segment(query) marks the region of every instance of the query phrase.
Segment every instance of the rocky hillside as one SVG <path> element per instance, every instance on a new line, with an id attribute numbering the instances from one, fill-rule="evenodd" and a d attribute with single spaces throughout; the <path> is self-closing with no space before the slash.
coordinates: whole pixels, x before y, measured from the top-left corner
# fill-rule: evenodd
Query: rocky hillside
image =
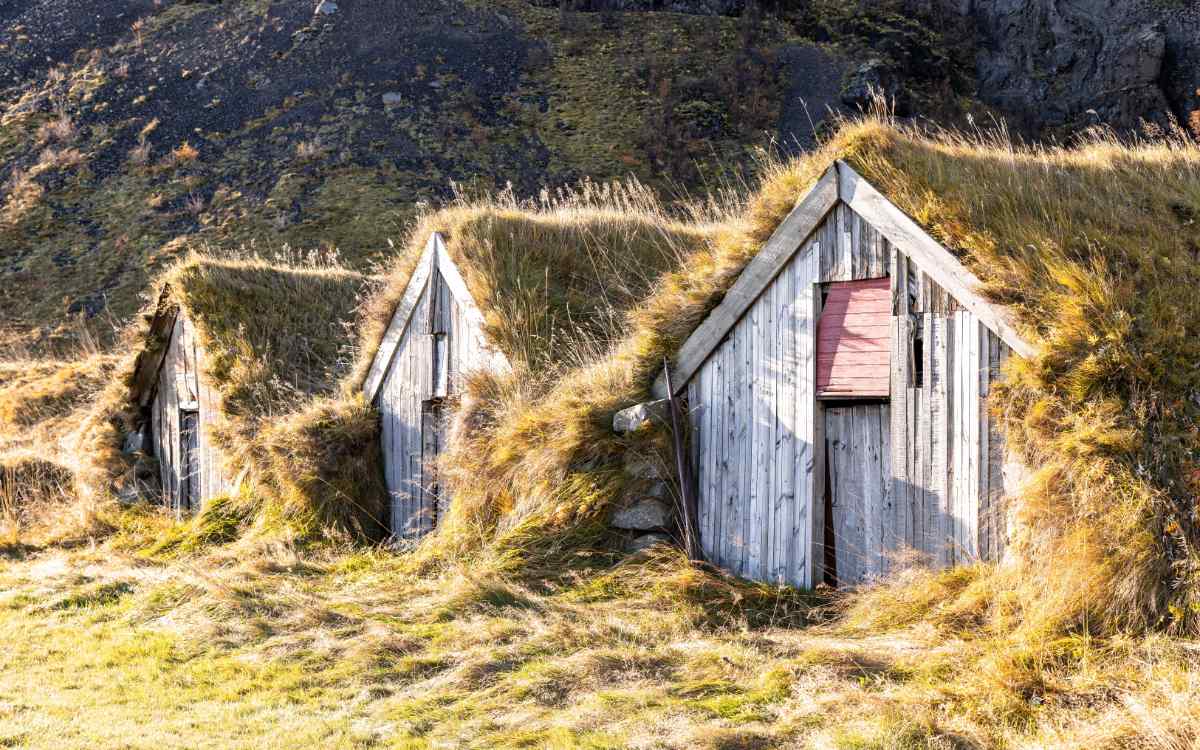
<path id="1" fill-rule="evenodd" d="M 952 122 L 997 108 L 1031 133 L 1066 131 L 1099 119 L 1130 127 L 1140 118 L 1187 117 L 1195 95 L 1188 35 L 1194 13 L 1178 3 L 1146 1 L 1127 13 L 1126 3 L 981 0 L 815 0 L 748 5 L 740 0 L 229 0 L 220 3 L 173 0 L 0 0 L 0 344 L 53 344 L 78 317 L 120 322 L 134 310 L 149 274 L 197 243 L 217 248 L 254 244 L 267 254 L 284 247 L 340 251 L 345 261 L 362 268 L 384 253 L 422 203 L 445 200 L 457 182 L 463 190 L 511 185 L 522 196 L 588 176 L 596 180 L 633 176 L 670 191 L 710 189 L 753 169 L 756 148 L 776 143 L 792 149 L 809 144 L 830 111 L 851 111 L 867 102 L 873 87 L 887 92 L 901 113 Z"/>

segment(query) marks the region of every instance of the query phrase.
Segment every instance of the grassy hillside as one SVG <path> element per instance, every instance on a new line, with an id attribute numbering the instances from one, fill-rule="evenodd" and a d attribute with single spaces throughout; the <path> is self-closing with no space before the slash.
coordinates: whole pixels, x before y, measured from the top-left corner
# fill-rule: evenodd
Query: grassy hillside
<path id="1" fill-rule="evenodd" d="M 0 652 L 0 739 L 15 747 L 232 748 L 697 748 L 708 749 L 809 748 L 913 750 L 928 748 L 1180 749 L 1200 742 L 1200 649 L 1169 638 L 1064 639 L 1026 662 L 998 659 L 998 644 L 967 622 L 865 628 L 776 598 L 754 602 L 744 589 L 694 569 L 667 552 L 602 571 L 577 566 L 569 576 L 545 573 L 524 582 L 475 569 L 417 578 L 393 555 L 362 552 L 319 558 L 280 549 L 193 558 L 175 565 L 105 553 L 56 553 L 0 562 L 0 634 L 11 646 Z M 923 586 L 931 598 L 948 598 L 982 573 L 969 569 Z"/>
<path id="2" fill-rule="evenodd" d="M 495 191 L 510 183 L 524 197 L 586 176 L 599 181 L 632 175 L 659 189 L 702 192 L 754 169 L 755 149 L 776 140 L 808 139 L 830 105 L 839 109 L 850 60 L 870 52 L 913 74 L 914 107 L 929 114 L 954 113 L 969 84 L 964 56 L 898 11 L 899 0 L 852 13 L 837 3 L 815 3 L 796 15 L 734 18 L 658 13 L 565 13 L 521 0 L 420 0 L 341 4 L 333 14 L 314 14 L 314 3 L 292 0 L 209 3 L 118 0 L 92 16 L 71 13 L 68 0 L 23 0 L 0 12 L 0 48 L 6 56 L 0 100 L 0 343 L 40 346 L 68 340 L 80 314 L 108 341 L 113 323 L 133 314 L 150 277 L 199 243 L 218 248 L 336 248 L 354 269 L 383 257 L 422 203 L 444 201 L 457 181 L 464 190 Z"/>
<path id="3" fill-rule="evenodd" d="M 951 120 L 969 110 L 969 36 L 902 13 L 902 4 L 815 1 L 771 15 L 733 18 L 655 13 L 567 13 L 520 0 L 344 1 L 329 15 L 289 0 L 207 3 L 118 0 L 81 23 L 66 0 L 25 0 L 0 7 L 0 555 L 0 744 L 19 747 L 940 748 L 1185 748 L 1200 744 L 1197 380 L 1194 216 L 1200 213 L 1200 157 L 1193 143 L 1088 141 L 1073 149 L 1019 149 L 999 138 L 916 132 L 879 119 L 846 126 L 804 157 L 778 162 L 759 151 L 803 116 L 801 94 L 834 105 L 865 77 L 852 61 L 876 57 L 905 76 L 899 107 Z M 736 580 L 662 546 L 630 558 L 604 521 L 625 488 L 624 463 L 662 460 L 668 443 L 660 431 L 614 436 L 612 412 L 644 398 L 651 379 L 832 158 L 844 158 L 965 259 L 1043 353 L 1009 370 L 993 405 L 1015 450 L 1037 471 L 1019 501 L 1013 557 L 1005 564 L 905 574 L 852 593 L 805 592 Z M 472 378 L 442 472 L 456 502 L 436 533 L 411 550 L 376 547 L 381 496 L 375 413 L 355 391 L 427 235 L 441 230 L 514 373 Z M 121 451 L 133 418 L 127 383 L 150 315 L 164 302 L 187 309 L 212 356 L 209 373 L 226 397 L 219 431 L 242 488 L 180 525 L 152 505 L 154 464 Z"/>

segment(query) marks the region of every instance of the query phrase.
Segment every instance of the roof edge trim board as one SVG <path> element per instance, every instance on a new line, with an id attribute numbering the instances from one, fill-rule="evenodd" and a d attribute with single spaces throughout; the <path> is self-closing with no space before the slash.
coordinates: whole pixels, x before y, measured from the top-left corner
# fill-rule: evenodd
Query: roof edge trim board
<path id="1" fill-rule="evenodd" d="M 842 201 L 876 228 L 902 253 L 914 260 L 931 278 L 1021 356 L 1032 359 L 1038 350 L 1019 335 L 1008 311 L 986 300 L 978 291 L 982 284 L 957 258 L 875 188 L 844 161 L 835 162 L 839 178 L 839 194 Z"/>
<path id="2" fill-rule="evenodd" d="M 169 287 L 163 288 L 158 305 L 158 310 L 150 324 L 148 337 L 160 344 L 151 358 L 147 358 L 148 351 L 145 347 L 139 354 L 134 367 L 134 375 L 130 391 L 130 402 L 143 409 L 147 407 L 156 389 L 157 382 L 174 329 L 176 319 L 181 313 L 179 306 L 169 306 Z"/>
<path id="3" fill-rule="evenodd" d="M 454 298 L 467 317 L 475 326 L 477 330 L 482 331 L 484 326 L 484 316 L 476 303 L 459 271 L 457 266 L 449 255 L 445 245 L 444 239 L 440 233 L 433 233 L 432 240 L 434 244 L 438 270 Z M 480 341 L 481 347 L 492 355 L 494 364 L 504 370 L 511 370 L 511 365 L 503 353 L 487 345 L 487 341 Z"/>
<path id="4" fill-rule="evenodd" d="M 434 233 L 430 238 L 405 289 L 404 294 L 396 309 L 377 350 L 363 387 L 368 402 L 373 402 L 384 379 L 411 316 L 426 286 L 436 259 L 440 234 Z"/>
<path id="5" fill-rule="evenodd" d="M 806 194 L 802 197 L 761 249 L 749 262 L 717 306 L 683 344 L 676 356 L 672 380 L 677 394 L 682 392 L 695 374 L 754 302 L 803 246 L 804 242 L 837 203 L 839 198 L 839 182 L 837 169 L 831 166 Z M 660 373 L 653 386 L 654 395 L 660 399 L 668 395 L 664 373 Z"/>

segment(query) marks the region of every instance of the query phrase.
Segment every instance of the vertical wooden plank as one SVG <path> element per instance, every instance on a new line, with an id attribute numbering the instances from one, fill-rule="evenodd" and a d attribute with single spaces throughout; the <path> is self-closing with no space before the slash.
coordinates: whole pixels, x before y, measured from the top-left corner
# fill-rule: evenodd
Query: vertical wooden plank
<path id="1" fill-rule="evenodd" d="M 976 486 L 977 500 L 976 534 L 978 554 L 981 559 L 990 559 L 991 555 L 991 513 L 988 481 L 990 474 L 988 463 L 990 456 L 989 436 L 990 432 L 987 404 L 990 381 L 990 332 L 980 323 L 978 336 L 979 340 L 979 356 L 977 368 L 977 381 L 978 401 L 975 407 L 977 425 L 977 449 L 979 455 Z"/>
<path id="2" fill-rule="evenodd" d="M 397 413 L 396 434 L 397 491 L 396 495 L 398 534 L 399 538 L 409 538 L 414 510 L 412 496 L 416 479 L 413 475 L 411 456 L 413 444 L 412 432 L 415 421 L 419 418 L 414 409 L 416 390 L 413 367 L 413 341 L 417 336 L 419 318 L 415 314 L 405 334 L 399 361 L 393 366 L 397 369 L 396 396 L 399 406 Z M 414 313 L 420 314 L 420 302 Z"/>
<path id="3" fill-rule="evenodd" d="M 175 510 L 175 498 L 172 479 L 174 456 L 174 437 L 171 426 L 171 393 L 173 389 L 174 377 L 171 347 L 171 341 L 168 341 L 159 375 L 159 397 L 161 408 L 161 434 L 162 452 L 159 458 L 163 476 L 162 486 L 165 505 L 173 514 Z M 174 339 L 174 329 L 170 337 Z"/>
<path id="4" fill-rule="evenodd" d="M 744 363 L 742 354 L 745 326 L 744 321 L 731 331 L 724 347 L 726 351 L 726 387 L 724 421 L 725 432 L 722 453 L 725 463 L 725 475 L 723 479 L 723 510 L 721 516 L 722 531 L 721 562 L 722 566 L 736 573 L 740 571 L 740 508 L 743 501 L 741 490 L 741 480 L 744 461 L 741 452 L 744 445 L 744 436 L 740 434 L 740 422 L 743 416 L 745 379 Z"/>
<path id="5" fill-rule="evenodd" d="M 176 321 L 163 370 L 164 375 L 170 379 L 165 383 L 167 432 L 169 443 L 169 496 L 171 500 L 171 507 L 177 519 L 181 518 L 179 473 L 180 439 L 178 403 L 179 390 L 178 373 L 179 366 L 178 359 L 180 333 L 182 326 L 181 315 Z"/>
<path id="6" fill-rule="evenodd" d="M 848 244 L 850 251 L 850 280 L 868 278 L 866 259 L 861 242 L 861 218 L 854 212 L 847 208 L 846 212 L 847 218 Z"/>
<path id="7" fill-rule="evenodd" d="M 410 433 L 411 443 L 409 448 L 410 462 L 415 482 L 412 493 L 412 536 L 419 537 L 423 531 L 426 502 L 423 489 L 426 479 L 426 474 L 423 464 L 423 453 L 425 433 L 423 419 L 425 401 L 432 395 L 432 373 L 433 351 L 432 337 L 425 335 L 416 335 L 413 342 L 413 374 L 415 389 L 412 408 L 414 417 L 413 427 Z M 425 313 L 428 318 L 436 301 L 436 286 L 431 284 L 425 304 Z"/>
<path id="8" fill-rule="evenodd" d="M 971 532 L 969 537 L 972 559 L 980 559 L 979 526 L 981 513 L 980 490 L 981 459 L 984 454 L 981 431 L 980 416 L 982 398 L 980 390 L 982 374 L 981 361 L 981 345 L 985 327 L 971 314 L 970 327 L 971 358 L 968 364 L 970 406 L 969 431 L 971 462 L 968 490 L 971 499 L 969 520 Z"/>
<path id="9" fill-rule="evenodd" d="M 705 559 L 711 561 L 712 557 L 708 546 L 711 542 L 711 495 L 709 491 L 709 482 L 712 474 L 708 469 L 708 456 L 705 450 L 706 436 L 711 426 L 709 402 L 711 393 L 712 370 L 711 361 L 702 366 L 687 386 L 688 420 L 691 439 L 693 476 L 695 477 L 697 490 L 697 524 L 700 536 L 700 547 Z"/>
<path id="10" fill-rule="evenodd" d="M 749 534 L 745 531 L 750 522 L 750 510 L 754 504 L 751 494 L 754 490 L 754 408 L 755 394 L 754 371 L 754 343 L 755 325 L 748 322 L 738 333 L 738 355 L 742 360 L 739 365 L 740 377 L 738 400 L 740 406 L 737 416 L 738 493 L 738 498 L 732 519 L 734 534 L 733 560 L 739 575 L 745 575 L 748 555 Z"/>
<path id="11" fill-rule="evenodd" d="M 215 454 L 216 448 L 209 439 L 209 426 L 208 421 L 212 413 L 208 395 L 207 380 L 203 367 L 204 359 L 197 336 L 193 333 L 193 360 L 196 372 L 197 440 L 199 455 L 200 482 L 202 493 L 202 503 L 226 491 L 215 477 L 215 468 L 219 461 Z"/>
<path id="12" fill-rule="evenodd" d="M 762 485 L 764 443 L 770 439 L 764 435 L 766 412 L 765 394 L 769 388 L 765 372 L 769 355 L 765 350 L 764 343 L 767 337 L 766 309 L 762 302 L 771 293 L 769 287 L 750 310 L 750 324 L 751 352 L 748 368 L 750 374 L 749 397 L 750 402 L 749 451 L 748 504 L 743 519 L 745 545 L 743 559 L 744 575 L 757 580 L 762 579 L 759 555 L 764 489 Z"/>
<path id="13" fill-rule="evenodd" d="M 393 536 L 399 537 L 403 530 L 402 498 L 400 494 L 403 478 L 400 444 L 402 439 L 400 429 L 403 401 L 397 382 L 403 378 L 402 370 L 404 338 L 404 333 L 393 354 L 394 362 L 390 364 L 385 380 L 381 387 L 379 401 L 382 418 L 387 424 L 387 430 L 389 437 L 385 444 L 384 452 L 386 466 L 385 475 L 389 492 L 389 504 L 388 511 L 389 529 Z"/>
<path id="14" fill-rule="evenodd" d="M 380 416 L 382 461 L 385 480 L 385 485 L 388 489 L 388 506 L 385 512 L 385 521 L 390 531 L 395 529 L 393 493 L 396 483 L 394 454 L 394 420 L 396 407 L 392 393 L 392 386 L 395 372 L 392 368 L 386 376 L 378 395 L 378 409 Z"/>
<path id="15" fill-rule="evenodd" d="M 876 487 L 878 494 L 881 499 L 879 504 L 884 507 L 894 503 L 890 496 L 893 490 L 893 473 L 891 463 L 892 458 L 891 411 L 891 403 L 885 403 L 876 407 L 870 418 L 879 426 L 874 433 L 879 441 L 877 445 L 877 458 L 878 464 L 876 472 L 878 478 Z"/>
<path id="16" fill-rule="evenodd" d="M 934 382 L 934 351 L 935 347 L 934 314 L 926 312 L 921 317 L 924 344 L 922 355 L 923 383 L 921 388 L 922 406 L 918 428 L 918 442 L 921 448 L 922 503 L 920 521 L 920 532 L 913 544 L 930 562 L 934 561 L 937 534 L 938 506 L 937 481 L 934 468 L 936 460 L 935 415 L 941 412 L 941 407 L 935 402 Z"/>
<path id="17" fill-rule="evenodd" d="M 899 252 L 892 252 L 893 301 L 894 309 L 891 366 L 890 444 L 892 453 L 890 462 L 893 478 L 893 487 L 886 504 L 881 510 L 881 549 L 877 574 L 888 573 L 888 554 L 898 548 L 898 539 L 903 536 L 904 524 L 903 514 L 909 506 L 908 447 L 908 419 L 909 409 L 907 403 L 908 385 L 909 335 L 908 326 L 909 300 L 907 292 L 908 259 Z"/>
<path id="18" fill-rule="evenodd" d="M 826 407 L 824 411 L 825 417 L 826 459 L 828 463 L 828 469 L 834 544 L 835 569 L 839 583 L 851 583 L 858 580 L 861 556 L 857 553 L 858 541 L 854 532 L 856 510 L 852 505 L 854 497 L 847 487 L 845 471 L 850 462 L 845 455 L 849 448 L 845 416 L 848 410 L 844 407 Z"/>
<path id="19" fill-rule="evenodd" d="M 711 398 L 709 404 L 711 409 L 709 435 L 706 444 L 710 454 L 710 480 L 709 484 L 711 512 L 711 525 L 710 560 L 717 564 L 722 559 L 723 536 L 726 532 L 723 522 L 725 506 L 724 482 L 729 468 L 729 457 L 726 451 L 727 424 L 725 420 L 728 409 L 726 398 L 727 381 L 730 376 L 727 366 L 728 360 L 728 341 L 714 352 L 708 365 L 712 368 Z"/>
<path id="20" fill-rule="evenodd" d="M 796 354 L 796 339 L 798 300 L 796 285 L 797 264 L 795 259 L 780 277 L 782 283 L 779 308 L 778 332 L 779 346 L 779 388 L 776 398 L 778 408 L 776 454 L 774 462 L 775 503 L 772 518 L 773 545 L 772 580 L 781 583 L 790 583 L 789 551 L 796 499 L 795 485 L 796 437 L 796 424 L 798 408 L 796 381 L 800 377 L 799 364 Z"/>
<path id="21" fill-rule="evenodd" d="M 825 442 L 823 410 L 816 400 L 816 339 L 817 323 L 821 313 L 822 299 L 817 282 L 822 274 L 819 255 L 810 254 L 796 281 L 797 289 L 800 295 L 800 315 L 797 336 L 797 356 L 801 375 L 797 381 L 797 403 L 801 411 L 797 426 L 796 487 L 796 538 L 799 545 L 793 568 L 795 578 L 805 585 L 814 586 L 822 580 L 825 555 Z"/>
<path id="22" fill-rule="evenodd" d="M 940 541 L 944 565 L 949 566 L 955 564 L 954 533 L 955 464 L 957 457 L 954 438 L 957 416 L 954 409 L 956 386 L 955 371 L 957 335 L 958 328 L 955 313 L 949 312 L 943 316 L 945 349 L 942 360 L 941 402 L 944 406 L 943 425 L 939 434 L 942 440 L 945 464 L 941 478 L 943 487 L 941 529 Z"/>
<path id="23" fill-rule="evenodd" d="M 859 236 L 860 250 L 864 260 L 864 278 L 877 278 L 885 275 L 878 271 L 874 238 L 875 233 L 870 224 L 855 214 L 859 226 L 860 238 Z"/>
<path id="24" fill-rule="evenodd" d="M 939 314 L 934 317 L 932 327 L 934 334 L 932 353 L 933 374 L 931 403 L 936 410 L 931 413 L 931 428 L 933 444 L 933 458 L 931 464 L 931 471 L 934 477 L 934 490 L 937 495 L 934 550 L 937 563 L 944 568 L 953 562 L 948 537 L 950 529 L 949 520 L 952 514 L 950 480 L 952 455 L 950 433 L 953 422 L 951 415 L 950 369 L 952 361 L 953 319 L 951 315 Z"/>
<path id="25" fill-rule="evenodd" d="M 990 418 L 989 425 L 989 489 L 992 511 L 992 560 L 1000 560 L 1007 546 L 1007 513 L 1008 503 L 1003 482 L 1003 466 L 1005 454 L 1005 448 L 998 421 Z M 991 383 L 995 383 L 1000 376 L 1002 365 L 1007 352 L 1007 346 L 996 336 L 992 334 L 991 339 L 993 343 L 991 375 Z"/>
<path id="26" fill-rule="evenodd" d="M 955 548 L 956 562 L 969 561 L 970 548 L 968 539 L 970 533 L 969 528 L 970 500 L 968 492 L 971 458 L 970 454 L 969 425 L 972 415 L 969 391 L 970 378 L 967 368 L 971 355 L 970 333 L 971 329 L 967 311 L 959 311 L 956 315 L 956 328 L 957 338 L 955 372 L 956 391 L 955 412 L 957 433 L 955 440 L 956 469 L 955 474 Z"/>
<path id="27" fill-rule="evenodd" d="M 905 478 L 906 496 L 902 502 L 895 502 L 892 506 L 892 519 L 891 536 L 889 540 L 885 570 L 891 574 L 899 551 L 903 550 L 911 536 L 912 530 L 911 510 L 919 500 L 918 478 L 914 475 L 914 460 L 917 449 L 915 444 L 914 425 L 917 406 L 914 402 L 914 389 L 906 386 L 904 402 L 905 412 L 903 416 L 903 435 L 907 448 L 904 455 L 904 465 L 900 471 Z M 911 377 L 911 361 L 906 358 L 906 377 Z M 910 336 L 912 328 L 910 319 L 906 327 Z"/>
<path id="28" fill-rule="evenodd" d="M 702 415 L 706 431 L 703 445 L 705 454 L 705 482 L 701 492 L 708 507 L 709 521 L 707 539 L 704 543 L 706 560 L 718 565 L 721 533 L 720 519 L 723 508 L 723 497 L 721 489 L 721 479 L 724 472 L 723 440 L 724 432 L 723 422 L 724 404 L 723 395 L 724 361 L 723 346 L 719 346 L 712 354 L 706 366 L 709 370 L 709 387 L 705 395 L 706 414 Z"/>
<path id="29" fill-rule="evenodd" d="M 764 293 L 756 305 L 761 307 L 758 344 L 759 348 L 756 358 L 760 377 L 758 381 L 756 411 L 757 416 L 755 450 L 757 501 L 754 541 L 757 548 L 755 574 L 760 580 L 771 580 L 770 562 L 768 553 L 775 488 L 773 482 L 773 464 L 776 458 L 776 427 L 778 419 L 777 395 L 779 375 L 777 316 L 776 312 L 780 286 L 778 278 Z"/>
<path id="30" fill-rule="evenodd" d="M 818 258 L 817 266 L 819 275 L 817 278 L 821 281 L 829 281 L 827 277 L 831 274 L 834 267 L 834 245 L 831 241 L 831 237 L 829 229 L 835 214 L 832 210 L 814 234 Z"/>
<path id="31" fill-rule="evenodd" d="M 881 426 L 879 422 L 880 410 L 878 405 L 856 405 L 853 410 L 855 424 L 853 433 L 855 444 L 852 454 L 855 464 L 854 473 L 858 480 L 859 501 L 863 509 L 863 516 L 870 515 L 876 518 L 886 518 L 885 512 L 888 502 L 887 496 L 880 491 L 884 479 L 879 474 L 881 463 L 878 450 L 883 443 L 880 432 Z M 883 558 L 885 551 L 880 541 L 867 538 L 865 551 L 869 572 L 864 577 L 876 575 L 885 565 Z"/>
<path id="32" fill-rule="evenodd" d="M 165 411 L 164 396 L 160 383 L 156 388 L 156 393 L 153 403 L 153 423 L 152 427 L 155 456 L 159 466 L 161 496 L 160 500 L 165 505 L 169 505 L 169 498 L 167 492 L 169 485 L 167 455 L 167 445 L 163 438 L 163 431 L 164 427 L 163 416 Z"/>

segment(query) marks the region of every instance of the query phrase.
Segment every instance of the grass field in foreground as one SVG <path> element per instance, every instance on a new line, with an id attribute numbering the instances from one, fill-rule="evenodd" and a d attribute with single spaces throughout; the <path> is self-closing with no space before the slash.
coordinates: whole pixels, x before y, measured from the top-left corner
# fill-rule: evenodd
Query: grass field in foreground
<path id="1" fill-rule="evenodd" d="M 398 556 L 363 552 L 304 560 L 281 547 L 240 561 L 217 557 L 161 564 L 101 551 L 56 551 L 5 559 L 0 569 L 0 746 L 40 748 L 280 748 L 347 747 L 756 748 L 1187 747 L 1200 718 L 1197 652 L 1181 641 L 1073 645 L 1076 651 L 1058 665 L 1036 665 L 1044 684 L 1035 692 L 978 669 L 988 642 L 937 631 L 927 625 L 865 635 L 834 623 L 792 629 L 712 622 L 702 606 L 667 594 L 685 573 L 676 555 L 664 553 L 620 568 L 532 586 L 457 570 L 435 580 L 405 576 Z M 660 590 L 635 585 L 651 578 L 670 583 Z"/>

